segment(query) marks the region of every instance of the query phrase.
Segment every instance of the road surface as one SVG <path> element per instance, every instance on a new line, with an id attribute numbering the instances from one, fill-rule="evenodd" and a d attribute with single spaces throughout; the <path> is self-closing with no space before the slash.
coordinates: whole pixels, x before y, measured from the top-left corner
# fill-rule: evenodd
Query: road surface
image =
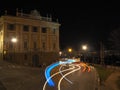
<path id="1" fill-rule="evenodd" d="M 45 88 L 42 90 L 99 90 L 97 89 L 98 87 L 97 76 L 96 71 L 93 67 L 89 66 L 90 70 L 89 72 L 87 67 L 85 70 L 84 67 L 80 65 L 80 69 L 78 66 L 74 65 L 74 68 L 74 69 L 69 70 L 61 73 L 63 74 L 61 75 L 60 71 L 59 74 L 55 75 L 52 79 L 55 83 L 55 86 L 53 87 L 51 87 L 47 84 Z M 67 69 L 69 68 L 64 67 L 62 67 L 61 71 Z M 70 68 L 73 67 L 73 66 L 68 67 Z M 75 70 L 77 71 L 72 71 Z M 68 73 L 71 72 L 70 74 Z M 64 76 L 65 74 L 65 78 Z M 60 67 L 59 68 L 60 70 Z"/>

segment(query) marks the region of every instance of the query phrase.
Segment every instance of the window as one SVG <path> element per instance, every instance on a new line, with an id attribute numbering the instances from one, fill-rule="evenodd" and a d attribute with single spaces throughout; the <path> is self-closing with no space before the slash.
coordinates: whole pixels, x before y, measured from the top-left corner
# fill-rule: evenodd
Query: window
<path id="1" fill-rule="evenodd" d="M 24 41 L 24 49 L 26 49 L 28 48 L 27 45 L 28 47 L 27 42 L 28 41 Z"/>
<path id="2" fill-rule="evenodd" d="M 24 54 L 24 60 L 27 60 L 27 54 Z"/>
<path id="3" fill-rule="evenodd" d="M 29 30 L 29 26 L 28 25 L 24 25 L 23 27 L 23 31 L 28 32 Z"/>
<path id="4" fill-rule="evenodd" d="M 33 26 L 32 28 L 32 32 L 38 32 L 38 27 Z"/>
<path id="5" fill-rule="evenodd" d="M 33 44 L 35 50 L 37 47 L 37 43 L 35 42 Z"/>
<path id="6" fill-rule="evenodd" d="M 56 48 L 56 44 L 54 42 L 53 47 L 54 50 Z"/>
<path id="7" fill-rule="evenodd" d="M 13 49 L 13 43 L 10 42 L 9 44 L 9 48 L 12 49 Z"/>
<path id="8" fill-rule="evenodd" d="M 54 34 L 56 33 L 56 29 L 54 28 L 52 31 L 53 35 Z"/>
<path id="9" fill-rule="evenodd" d="M 43 27 L 45 28 L 42 28 L 42 33 L 46 33 L 47 32 L 47 28 Z"/>
<path id="10" fill-rule="evenodd" d="M 45 42 L 42 43 L 42 47 L 45 51 Z"/>
<path id="11" fill-rule="evenodd" d="M 7 24 L 7 29 L 10 30 L 15 30 L 15 25 L 13 24 Z"/>

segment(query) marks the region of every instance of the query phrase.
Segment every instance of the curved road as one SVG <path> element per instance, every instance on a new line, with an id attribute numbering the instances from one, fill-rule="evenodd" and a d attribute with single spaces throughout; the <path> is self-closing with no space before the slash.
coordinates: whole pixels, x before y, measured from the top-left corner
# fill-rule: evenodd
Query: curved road
<path id="1" fill-rule="evenodd" d="M 98 86 L 97 82 L 97 78 L 96 71 L 93 67 L 90 67 L 90 71 L 89 72 L 88 68 L 81 65 L 78 65 L 81 67 L 78 67 L 75 63 L 73 66 L 72 64 L 69 68 L 65 66 L 62 66 L 62 70 L 60 70 L 65 72 L 62 72 L 62 76 L 60 71 L 59 73 L 60 67 L 57 73 L 59 74 L 56 75 L 52 78 L 55 83 L 55 87 L 51 87 L 47 85 L 44 90 L 97 90 L 97 84 Z M 72 67 L 74 69 L 71 69 L 67 71 L 64 70 L 68 69 Z M 60 79 L 63 78 L 62 80 Z M 60 82 L 61 80 L 61 84 Z"/>

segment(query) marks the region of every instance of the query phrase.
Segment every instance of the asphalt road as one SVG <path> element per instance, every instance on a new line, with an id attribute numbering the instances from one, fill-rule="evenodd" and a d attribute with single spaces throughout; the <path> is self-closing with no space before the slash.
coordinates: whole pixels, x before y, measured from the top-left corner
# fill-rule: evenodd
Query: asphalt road
<path id="1" fill-rule="evenodd" d="M 93 70 L 90 72 L 81 72 L 81 70 L 78 71 L 73 73 L 72 75 L 68 76 L 68 77 L 73 83 L 74 84 L 69 84 L 66 82 L 68 84 L 64 85 L 61 84 L 61 90 L 95 90 L 96 84 L 96 80 L 95 76 L 96 78 L 95 70 Z"/>
<path id="2" fill-rule="evenodd" d="M 58 88 L 58 84 L 60 79 L 62 76 L 59 74 L 55 77 L 52 79 L 55 81 L 55 85 L 57 86 L 54 87 L 50 87 L 47 85 L 45 89 L 46 90 L 98 90 L 98 86 L 96 85 L 98 85 L 97 78 L 96 70 L 95 69 L 91 67 L 91 71 L 89 73 L 86 69 L 86 71 L 83 71 L 83 67 L 82 66 L 80 70 L 79 68 L 79 70 L 72 73 L 66 76 L 66 78 L 69 80 L 64 79 L 61 81 L 60 88 Z M 70 70 L 68 71 L 63 73 L 63 75 L 64 75 L 69 72 L 74 70 Z"/>

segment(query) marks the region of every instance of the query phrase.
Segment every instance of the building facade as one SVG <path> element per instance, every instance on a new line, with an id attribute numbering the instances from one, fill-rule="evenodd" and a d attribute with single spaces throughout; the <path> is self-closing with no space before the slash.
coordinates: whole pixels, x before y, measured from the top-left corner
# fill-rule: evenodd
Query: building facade
<path id="1" fill-rule="evenodd" d="M 37 10 L 33 10 L 30 14 L 25 14 L 22 12 L 16 12 L 16 16 L 11 16 L 6 14 L 0 17 L 0 54 L 1 60 L 3 59 L 8 61 L 26 65 L 30 65 L 37 66 L 41 65 L 44 63 L 48 64 L 53 62 L 57 60 L 58 59 L 59 49 L 59 29 L 60 25 L 56 20 L 56 22 L 51 20 L 53 19 L 50 17 L 42 17 Z"/>

